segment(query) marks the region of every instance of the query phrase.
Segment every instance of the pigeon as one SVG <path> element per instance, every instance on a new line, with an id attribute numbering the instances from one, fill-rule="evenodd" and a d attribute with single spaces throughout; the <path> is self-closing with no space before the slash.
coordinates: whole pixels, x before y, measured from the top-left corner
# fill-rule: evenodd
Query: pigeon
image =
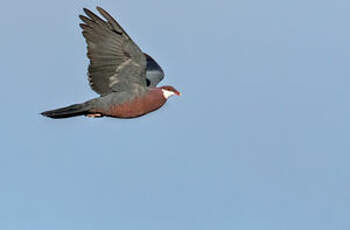
<path id="1" fill-rule="evenodd" d="M 100 7 L 97 7 L 97 11 L 103 16 L 103 19 L 88 9 L 84 8 L 85 16 L 80 14 L 82 32 L 87 44 L 87 55 L 90 61 L 88 69 L 88 79 L 90 87 L 101 96 L 79 104 L 75 104 L 65 107 L 40 113 L 44 116 L 55 119 L 68 118 L 78 116 L 96 117 L 133 118 L 139 117 L 154 111 L 162 107 L 171 96 L 176 95 L 180 97 L 181 93 L 171 86 L 165 86 L 157 87 L 158 83 L 164 78 L 164 72 L 157 62 L 150 56 L 142 51 L 134 42 L 114 18 L 106 11 Z"/>

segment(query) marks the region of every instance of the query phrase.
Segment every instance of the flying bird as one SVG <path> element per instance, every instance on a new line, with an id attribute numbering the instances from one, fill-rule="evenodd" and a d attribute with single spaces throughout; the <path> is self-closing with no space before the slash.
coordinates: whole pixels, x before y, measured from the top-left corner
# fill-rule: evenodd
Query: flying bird
<path id="1" fill-rule="evenodd" d="M 88 78 L 90 87 L 101 96 L 80 104 L 76 104 L 65 107 L 40 113 L 44 116 L 57 119 L 84 115 L 90 117 L 101 117 L 105 116 L 119 118 L 136 118 L 156 110 L 165 104 L 168 98 L 174 95 L 180 96 L 182 94 L 171 86 L 166 86 L 156 87 L 159 82 L 164 78 L 164 72 L 155 60 L 140 49 L 112 16 L 102 8 L 97 7 L 98 12 L 105 18 L 103 19 L 84 7 L 85 16 L 80 14 L 82 32 L 87 44 L 87 55 L 90 60 L 88 71 Z"/>

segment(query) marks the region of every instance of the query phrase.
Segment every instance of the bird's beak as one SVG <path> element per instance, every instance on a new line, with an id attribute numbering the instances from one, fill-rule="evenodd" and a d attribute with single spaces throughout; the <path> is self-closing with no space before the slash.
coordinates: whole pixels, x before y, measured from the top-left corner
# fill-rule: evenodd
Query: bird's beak
<path id="1" fill-rule="evenodd" d="M 177 97 L 178 96 L 181 96 L 182 95 L 181 92 L 176 92 Z"/>

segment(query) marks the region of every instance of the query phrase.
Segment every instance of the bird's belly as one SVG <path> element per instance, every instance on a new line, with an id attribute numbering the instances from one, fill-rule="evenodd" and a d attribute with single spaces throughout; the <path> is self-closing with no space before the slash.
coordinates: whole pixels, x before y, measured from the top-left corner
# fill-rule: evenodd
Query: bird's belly
<path id="1" fill-rule="evenodd" d="M 158 109 L 159 108 L 165 103 L 165 100 L 157 101 L 150 101 L 143 98 L 141 99 L 135 99 L 130 102 L 127 102 L 122 104 L 114 105 L 110 106 L 109 110 L 105 112 L 105 115 L 108 116 L 120 118 L 133 118 L 145 115 L 146 114 Z"/>

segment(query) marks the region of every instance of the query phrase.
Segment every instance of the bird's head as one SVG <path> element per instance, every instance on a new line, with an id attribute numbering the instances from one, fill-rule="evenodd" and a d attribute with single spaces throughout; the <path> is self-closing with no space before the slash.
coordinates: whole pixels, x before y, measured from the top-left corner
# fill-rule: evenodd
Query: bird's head
<path id="1" fill-rule="evenodd" d="M 164 98 L 167 99 L 172 96 L 174 95 L 181 96 L 181 93 L 174 88 L 175 87 L 169 86 L 163 86 L 161 87 L 160 87 L 162 91 L 163 95 Z"/>

